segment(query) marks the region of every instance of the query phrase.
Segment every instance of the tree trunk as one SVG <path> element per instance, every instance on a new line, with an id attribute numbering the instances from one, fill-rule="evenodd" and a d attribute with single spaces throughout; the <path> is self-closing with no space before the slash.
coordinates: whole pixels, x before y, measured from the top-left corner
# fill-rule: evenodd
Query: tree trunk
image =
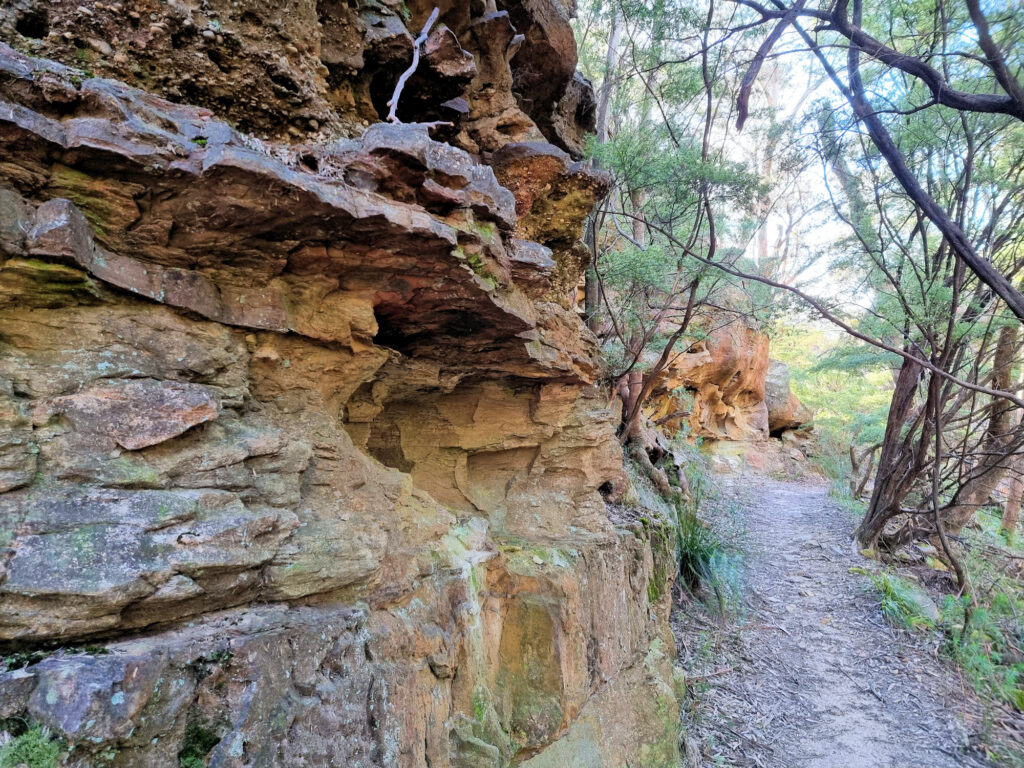
<path id="1" fill-rule="evenodd" d="M 642 412 L 640 399 L 642 394 L 644 379 L 642 371 L 633 370 L 624 377 L 624 388 L 620 383 L 620 395 L 624 392 L 623 399 L 624 406 L 623 411 L 626 420 L 623 429 L 623 442 L 627 442 L 642 436 L 640 426 Z"/>
<path id="2" fill-rule="evenodd" d="M 598 142 L 604 143 L 608 138 L 608 127 L 610 111 L 610 106 L 614 89 L 613 82 L 618 68 L 619 50 L 622 32 L 622 26 L 618 10 L 615 10 L 612 16 L 608 47 L 606 53 L 604 77 L 598 95 L 598 108 L 596 120 L 596 137 Z"/>
<path id="3" fill-rule="evenodd" d="M 993 399 L 989 405 L 988 424 L 980 447 L 981 457 L 956 495 L 956 501 L 963 501 L 950 506 L 943 514 L 943 525 L 947 532 L 955 536 L 972 520 L 978 508 L 989 503 L 990 497 L 1012 465 L 1012 457 L 1005 455 L 1014 430 L 1012 405 L 1003 399 Z M 998 333 L 993 363 L 993 388 L 1005 391 L 1012 385 L 1012 370 L 1016 354 L 1019 325 L 1001 327 Z"/>
<path id="4" fill-rule="evenodd" d="M 858 540 L 866 547 L 874 547 L 889 519 L 899 513 L 900 505 L 914 476 L 911 471 L 915 461 L 908 448 L 901 438 L 902 429 L 911 415 L 922 368 L 919 364 L 905 359 L 899 373 L 891 402 L 872 495 L 868 509 L 857 531 Z"/>
<path id="5" fill-rule="evenodd" d="M 1017 454 L 1014 458 L 1010 471 L 1010 484 L 1006 500 L 1003 509 L 1001 525 L 1001 532 L 1009 537 L 1014 537 L 1018 525 L 1022 500 L 1024 496 L 1024 460 L 1024 454 Z"/>
<path id="6" fill-rule="evenodd" d="M 645 200 L 645 196 L 643 192 L 638 190 L 630 191 L 630 203 L 633 215 L 632 224 L 632 234 L 634 241 L 638 244 L 643 244 L 645 240 L 646 228 L 644 217 L 643 206 Z"/>
<path id="7" fill-rule="evenodd" d="M 614 11 L 612 19 L 608 47 L 606 53 L 604 77 L 598 92 L 598 107 L 595 134 L 598 142 L 603 143 L 608 139 L 608 124 L 615 79 L 618 66 L 622 29 L 618 11 Z M 596 272 L 597 236 L 596 226 L 592 215 L 587 221 L 584 240 L 595 261 L 584 273 L 584 302 L 586 325 L 595 334 L 599 334 L 599 325 L 600 291 Z"/>

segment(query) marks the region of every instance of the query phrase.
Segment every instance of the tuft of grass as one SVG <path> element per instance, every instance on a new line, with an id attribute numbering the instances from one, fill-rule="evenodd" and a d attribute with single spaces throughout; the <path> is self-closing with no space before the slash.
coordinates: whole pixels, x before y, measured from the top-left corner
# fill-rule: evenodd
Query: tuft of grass
<path id="1" fill-rule="evenodd" d="M 675 507 L 677 558 L 681 583 L 694 595 L 702 587 L 714 598 L 718 614 L 723 617 L 739 608 L 743 577 L 742 558 L 742 521 L 736 507 L 723 503 L 721 489 L 716 485 L 706 456 L 695 447 L 679 441 L 673 446 L 677 453 L 683 453 L 687 459 L 684 469 L 692 498 L 677 500 Z"/>
<path id="2" fill-rule="evenodd" d="M 24 766 L 31 768 L 57 768 L 65 745 L 53 737 L 47 728 L 37 725 L 33 725 L 19 735 L 15 736 L 0 747 L 0 768 L 20 768 Z"/>
<path id="3" fill-rule="evenodd" d="M 713 569 L 716 560 L 720 553 L 720 545 L 712 529 L 702 522 L 692 509 L 682 508 L 677 516 L 676 537 L 677 555 L 680 576 L 687 589 L 693 592 L 703 583 L 712 581 Z"/>
<path id="4" fill-rule="evenodd" d="M 936 622 L 925 613 L 923 600 L 927 599 L 922 590 L 901 577 L 887 571 L 869 572 L 862 569 L 853 569 L 858 572 L 867 573 L 880 597 L 880 606 L 882 614 L 893 626 L 910 630 L 933 628 Z"/>

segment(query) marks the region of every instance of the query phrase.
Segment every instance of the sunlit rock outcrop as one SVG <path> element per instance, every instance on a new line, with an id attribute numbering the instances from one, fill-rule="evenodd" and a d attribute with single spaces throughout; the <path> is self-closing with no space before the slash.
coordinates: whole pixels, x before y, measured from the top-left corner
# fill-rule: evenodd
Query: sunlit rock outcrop
<path id="1" fill-rule="evenodd" d="M 673 435 L 684 429 L 689 436 L 710 440 L 759 441 L 810 422 L 811 414 L 790 390 L 788 366 L 769 359 L 770 338 L 734 317 L 721 318 L 713 316 L 705 321 L 710 329 L 706 336 L 677 357 L 668 370 L 663 382 L 655 392 L 648 415 L 664 432 Z"/>

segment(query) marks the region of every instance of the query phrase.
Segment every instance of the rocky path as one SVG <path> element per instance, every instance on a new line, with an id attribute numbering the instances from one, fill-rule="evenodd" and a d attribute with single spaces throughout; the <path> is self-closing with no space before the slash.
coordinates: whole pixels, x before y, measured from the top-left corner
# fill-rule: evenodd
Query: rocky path
<path id="1" fill-rule="evenodd" d="M 742 531 L 744 556 L 738 579 L 738 614 L 724 628 L 694 609 L 679 611 L 675 621 L 682 656 L 694 685 L 704 689 L 692 714 L 691 732 L 700 746 L 702 765 L 808 768 L 945 768 L 992 765 L 968 747 L 969 731 L 963 718 L 971 700 L 954 671 L 935 655 L 935 643 L 894 630 L 881 618 L 875 597 L 865 587 L 865 578 L 848 570 L 865 562 L 851 545 L 852 516 L 828 498 L 825 486 L 789 483 L 748 476 L 729 483 L 724 493 L 735 502 L 734 521 Z"/>

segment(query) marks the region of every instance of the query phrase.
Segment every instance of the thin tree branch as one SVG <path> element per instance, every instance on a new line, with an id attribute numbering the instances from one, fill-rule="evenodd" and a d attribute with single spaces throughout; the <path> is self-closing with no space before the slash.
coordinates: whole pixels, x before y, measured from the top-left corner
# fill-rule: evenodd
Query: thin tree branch
<path id="1" fill-rule="evenodd" d="M 403 72 L 396 84 L 394 92 L 391 98 L 387 103 L 390 108 L 387 120 L 393 123 L 401 123 L 396 114 L 400 96 L 406 82 L 417 69 L 420 58 L 420 48 L 427 39 L 430 29 L 439 16 L 440 11 L 439 7 L 435 7 L 428 18 L 419 36 L 413 42 L 413 58 L 410 67 Z"/>

